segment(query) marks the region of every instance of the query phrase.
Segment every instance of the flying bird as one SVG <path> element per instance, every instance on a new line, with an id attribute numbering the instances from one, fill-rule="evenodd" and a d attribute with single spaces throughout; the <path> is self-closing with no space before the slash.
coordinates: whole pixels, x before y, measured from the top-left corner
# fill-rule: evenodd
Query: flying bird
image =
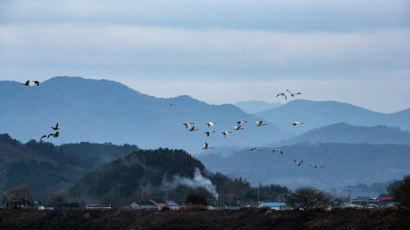
<path id="1" fill-rule="evenodd" d="M 277 94 L 276 97 L 277 99 L 279 96 L 283 96 L 287 102 L 287 97 L 285 93 L 282 92 L 282 93 Z"/>
<path id="2" fill-rule="evenodd" d="M 240 120 L 240 121 L 235 122 L 239 125 L 237 126 L 239 126 L 245 123 L 246 123 L 248 122 L 244 120 Z"/>
<path id="3" fill-rule="evenodd" d="M 301 95 L 302 93 L 301 92 L 295 93 L 293 93 L 289 90 L 286 91 L 292 96 L 290 97 L 295 97 L 297 95 Z"/>
<path id="4" fill-rule="evenodd" d="M 205 133 L 207 137 L 209 137 L 211 133 L 215 133 L 215 131 L 206 131 Z"/>
<path id="5" fill-rule="evenodd" d="M 208 143 L 206 142 L 205 141 L 203 148 L 205 150 L 211 149 L 215 147 L 209 147 Z"/>
<path id="6" fill-rule="evenodd" d="M 262 122 L 264 121 L 257 121 L 256 124 L 256 126 L 260 126 L 258 127 L 263 126 L 268 124 L 264 123 Z"/>
<path id="7" fill-rule="evenodd" d="M 192 126 L 191 125 L 195 124 L 193 123 L 186 122 L 182 124 L 184 125 L 186 129 L 188 129 Z"/>
<path id="8" fill-rule="evenodd" d="M 262 151 L 262 149 L 258 149 L 257 147 L 253 147 L 248 150 L 250 151 L 256 151 L 257 150 L 258 151 Z"/>
<path id="9" fill-rule="evenodd" d="M 304 160 L 298 162 L 295 160 L 293 160 L 293 161 L 297 167 L 301 166 L 304 161 Z"/>
<path id="10" fill-rule="evenodd" d="M 245 128 L 242 128 L 239 124 L 238 126 L 234 126 L 234 130 L 239 131 L 237 130 L 242 130 Z"/>
<path id="11" fill-rule="evenodd" d="M 39 86 L 40 84 L 40 82 L 36 80 L 33 80 L 35 81 L 31 81 L 36 85 Z"/>
<path id="12" fill-rule="evenodd" d="M 28 80 L 24 83 L 23 84 L 23 85 L 28 86 L 30 86 L 30 80 Z"/>
<path id="13" fill-rule="evenodd" d="M 49 136 L 54 136 L 52 137 L 57 138 L 59 136 L 59 132 L 57 130 L 57 132 L 53 134 L 53 133 L 50 134 L 46 137 L 49 138 L 51 137 Z"/>
<path id="14" fill-rule="evenodd" d="M 59 130 L 59 123 L 57 122 L 55 126 L 56 127 L 51 127 L 52 129 L 56 131 Z"/>
<path id="15" fill-rule="evenodd" d="M 215 122 L 207 122 L 208 129 L 209 128 L 215 126 L 213 125 L 217 123 Z"/>
<path id="16" fill-rule="evenodd" d="M 282 150 L 278 149 L 274 149 L 273 148 L 272 153 L 277 152 L 279 152 L 282 156 L 284 153 Z"/>
<path id="17" fill-rule="evenodd" d="M 292 125 L 295 126 L 305 124 L 302 122 L 293 122 Z"/>
<path id="18" fill-rule="evenodd" d="M 228 134 L 231 134 L 232 132 L 225 131 L 221 133 L 223 134 L 222 135 L 226 138 Z"/>
<path id="19" fill-rule="evenodd" d="M 189 129 L 187 130 L 190 132 L 191 132 L 199 130 L 200 129 L 196 129 L 194 125 Z"/>
<path id="20" fill-rule="evenodd" d="M 47 135 L 43 135 L 40 139 L 40 142 L 42 142 L 44 138 L 47 138 Z"/>
<path id="21" fill-rule="evenodd" d="M 319 168 L 323 168 L 326 166 L 322 165 L 321 166 L 315 165 L 311 165 L 309 166 L 316 169 Z"/>

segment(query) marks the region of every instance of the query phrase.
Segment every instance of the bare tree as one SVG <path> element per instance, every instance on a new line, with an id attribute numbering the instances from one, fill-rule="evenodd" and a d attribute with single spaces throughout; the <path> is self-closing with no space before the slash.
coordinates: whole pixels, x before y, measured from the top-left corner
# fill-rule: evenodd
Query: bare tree
<path id="1" fill-rule="evenodd" d="M 31 201 L 33 200 L 33 196 L 31 190 L 28 186 L 22 185 L 20 186 L 14 187 L 10 189 L 5 197 L 7 201 Z"/>
<path id="2" fill-rule="evenodd" d="M 303 209 L 305 211 L 309 211 L 316 208 L 322 208 L 330 204 L 330 200 L 331 200 L 329 195 L 316 189 L 307 187 L 303 187 L 305 188 L 300 188 L 298 189 L 287 197 L 287 204 L 291 207 Z"/>

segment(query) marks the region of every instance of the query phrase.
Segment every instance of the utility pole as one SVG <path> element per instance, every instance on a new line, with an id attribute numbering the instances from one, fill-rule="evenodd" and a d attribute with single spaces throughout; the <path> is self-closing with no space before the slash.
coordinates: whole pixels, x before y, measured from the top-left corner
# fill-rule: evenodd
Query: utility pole
<path id="1" fill-rule="evenodd" d="M 348 193 L 349 203 L 349 207 L 351 204 L 351 189 L 350 191 L 351 187 L 349 183 L 348 188 Z"/>

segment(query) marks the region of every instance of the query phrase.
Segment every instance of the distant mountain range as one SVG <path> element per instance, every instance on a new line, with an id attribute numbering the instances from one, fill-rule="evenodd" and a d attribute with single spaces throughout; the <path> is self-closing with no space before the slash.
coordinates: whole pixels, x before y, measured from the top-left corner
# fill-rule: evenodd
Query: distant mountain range
<path id="1" fill-rule="evenodd" d="M 282 105 L 283 104 L 277 103 L 269 103 L 262 101 L 254 100 L 250 100 L 248 101 L 244 101 L 233 104 L 238 107 L 244 111 L 251 114 L 260 112 L 272 109 L 272 108 L 276 108 Z"/>
<path id="2" fill-rule="evenodd" d="M 338 123 L 332 125 L 314 129 L 295 137 L 280 143 L 282 145 L 305 144 L 334 143 L 354 143 L 358 144 L 362 143 L 373 144 L 389 144 L 410 145 L 410 133 L 399 128 L 393 128 L 381 125 L 373 127 L 369 127 L 355 126 L 344 123 Z"/>
<path id="3" fill-rule="evenodd" d="M 399 127 L 410 132 L 410 109 L 391 114 L 385 114 L 371 111 L 354 105 L 332 101 L 320 101 L 294 100 L 282 106 L 254 114 L 254 115 L 262 118 L 275 124 L 285 131 L 295 134 L 300 134 L 309 130 L 337 123 L 343 122 L 354 125 L 363 126 L 370 126 L 385 125 L 393 127 Z M 291 124 L 296 121 L 304 122 L 304 125 L 293 127 Z"/>
<path id="4" fill-rule="evenodd" d="M 167 99 L 154 97 L 142 94 L 119 83 L 106 80 L 90 80 L 77 77 L 55 77 L 42 83 L 38 86 L 27 87 L 18 82 L 6 81 L 0 81 L 0 106 L 5 109 L 0 110 L 0 132 L 8 133 L 12 136 L 23 141 L 40 138 L 40 135 L 51 133 L 50 127 L 59 122 L 61 129 L 59 138 L 45 139 L 57 144 L 87 141 L 100 143 L 109 142 L 117 144 L 128 143 L 137 145 L 142 148 L 152 148 L 165 147 L 183 149 L 196 153 L 202 150 L 203 143 L 207 141 L 210 146 L 247 146 L 253 144 L 261 144 L 279 140 L 290 136 L 272 124 L 262 127 L 256 127 L 255 122 L 260 119 L 244 112 L 240 109 L 230 104 L 220 105 L 210 105 L 187 96 L 182 96 Z M 245 130 L 237 131 L 225 139 L 221 134 L 222 130 L 233 131 L 236 120 L 247 120 L 248 124 L 244 126 Z M 217 130 L 210 137 L 206 137 L 204 133 L 207 129 L 206 124 L 209 120 L 216 123 L 212 130 Z M 194 122 L 199 131 L 189 133 L 183 126 L 183 122 Z"/>
<path id="5" fill-rule="evenodd" d="M 249 181 L 254 185 L 261 183 L 269 183 L 285 185 L 291 188 L 296 188 L 300 186 L 311 186 L 325 189 L 340 188 L 349 184 L 352 185 L 362 183 L 368 184 L 376 182 L 385 182 L 400 179 L 405 175 L 410 174 L 410 145 L 370 144 L 348 144 L 330 143 L 328 144 L 302 145 L 293 145 L 280 147 L 284 153 L 282 156 L 279 152 L 272 153 L 273 146 L 269 148 L 265 147 L 260 151 L 249 151 L 249 148 L 238 151 L 230 152 L 226 150 L 220 151 L 217 149 L 197 155 L 197 158 L 209 169 L 214 172 L 220 172 L 235 177 L 241 176 Z M 293 160 L 299 161 L 304 160 L 301 167 L 295 166 Z M 323 168 L 313 168 L 309 165 L 326 166 Z"/>

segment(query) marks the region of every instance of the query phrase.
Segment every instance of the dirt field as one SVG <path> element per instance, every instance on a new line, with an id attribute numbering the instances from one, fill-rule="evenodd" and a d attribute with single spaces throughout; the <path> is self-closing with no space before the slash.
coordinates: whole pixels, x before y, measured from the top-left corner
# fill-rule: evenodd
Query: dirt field
<path id="1" fill-rule="evenodd" d="M 410 229 L 410 226 L 405 226 L 402 223 L 398 225 L 398 217 L 394 210 L 390 209 L 376 210 L 359 210 L 349 209 L 329 211 L 316 211 L 306 214 L 302 212 L 290 211 L 273 211 L 265 209 L 242 209 L 238 211 L 209 211 L 205 210 L 165 211 L 137 211 L 115 210 L 93 210 L 77 209 L 48 211 L 26 210 L 10 210 L 0 209 L 0 229 L 117 229 L 228 229 L 276 229 L 280 230 L 321 229 L 327 230 L 364 229 L 378 230 L 387 229 Z M 409 216 L 404 218 L 408 220 Z"/>

